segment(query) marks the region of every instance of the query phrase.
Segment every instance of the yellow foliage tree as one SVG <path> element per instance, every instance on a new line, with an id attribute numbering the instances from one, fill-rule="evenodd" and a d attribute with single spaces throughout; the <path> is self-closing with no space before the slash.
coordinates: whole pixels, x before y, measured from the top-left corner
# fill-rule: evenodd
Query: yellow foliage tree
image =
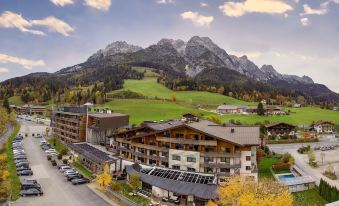
<path id="1" fill-rule="evenodd" d="M 98 183 L 101 190 L 104 191 L 105 191 L 106 188 L 112 181 L 111 175 L 109 173 L 109 165 L 107 164 L 105 164 L 103 173 L 99 175 L 98 174 L 97 180 L 96 182 Z"/>
<path id="2" fill-rule="evenodd" d="M 219 200 L 218 205 L 225 206 L 293 206 L 293 198 L 287 187 L 276 181 L 267 180 L 263 180 L 258 183 L 256 182 L 244 181 L 242 178 L 236 177 L 231 179 L 227 185 L 219 187 L 217 192 L 219 196 Z"/>
<path id="3" fill-rule="evenodd" d="M 173 92 L 171 98 L 172 96 L 172 101 L 175 102 L 176 102 L 176 94 L 177 93 Z"/>
<path id="4" fill-rule="evenodd" d="M 220 118 L 221 117 L 219 117 L 215 115 L 209 115 L 207 119 L 217 124 L 221 124 L 222 122 Z"/>
<path id="5" fill-rule="evenodd" d="M 218 205 L 214 202 L 210 200 L 204 205 L 207 206 L 216 206 Z"/>

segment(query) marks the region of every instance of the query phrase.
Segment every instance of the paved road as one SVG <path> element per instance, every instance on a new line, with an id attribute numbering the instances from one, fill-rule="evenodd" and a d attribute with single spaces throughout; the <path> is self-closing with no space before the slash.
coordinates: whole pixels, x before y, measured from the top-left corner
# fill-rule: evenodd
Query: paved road
<path id="1" fill-rule="evenodd" d="M 1 149 L 3 145 L 12 132 L 13 130 L 13 126 L 12 128 L 11 124 L 8 123 L 6 126 L 6 128 L 7 128 L 5 133 L 1 135 L 0 136 L 0 147 Z"/>
<path id="2" fill-rule="evenodd" d="M 65 181 L 62 174 L 56 169 L 58 168 L 52 166 L 48 160 L 47 162 L 46 156 L 39 146 L 40 139 L 33 138 L 29 134 L 29 137 L 24 138 L 23 143 L 31 167 L 34 173 L 33 177 L 28 177 L 37 179 L 41 185 L 43 189 L 44 195 L 40 197 L 22 197 L 18 200 L 11 204 L 17 206 L 110 206 L 107 202 L 98 196 L 91 190 L 85 185 L 74 186 L 68 182 Z M 30 122 L 21 121 L 22 127 L 22 131 L 27 131 L 27 127 L 34 126 L 38 126 L 34 123 Z"/>

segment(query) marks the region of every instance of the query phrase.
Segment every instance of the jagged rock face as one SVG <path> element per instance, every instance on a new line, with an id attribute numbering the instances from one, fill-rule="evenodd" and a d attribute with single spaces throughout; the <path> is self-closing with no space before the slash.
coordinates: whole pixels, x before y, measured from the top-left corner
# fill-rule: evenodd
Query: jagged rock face
<path id="1" fill-rule="evenodd" d="M 142 49 L 142 47 L 137 46 L 126 43 L 128 42 L 122 41 L 117 41 L 108 45 L 105 49 L 101 49 L 94 54 L 88 59 L 89 61 L 94 60 L 99 58 L 104 57 L 110 56 L 119 53 L 132 53 L 138 51 Z"/>

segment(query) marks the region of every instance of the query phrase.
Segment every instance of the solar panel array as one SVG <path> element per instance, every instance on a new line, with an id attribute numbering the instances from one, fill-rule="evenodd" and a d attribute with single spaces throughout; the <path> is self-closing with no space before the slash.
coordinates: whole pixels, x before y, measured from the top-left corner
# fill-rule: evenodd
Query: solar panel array
<path id="1" fill-rule="evenodd" d="M 204 184 L 213 184 L 214 178 L 214 176 L 203 175 L 195 173 L 180 171 L 166 169 L 154 168 L 155 169 L 149 168 L 150 169 L 145 169 L 140 172 L 150 175 L 169 179 L 186 182 Z"/>

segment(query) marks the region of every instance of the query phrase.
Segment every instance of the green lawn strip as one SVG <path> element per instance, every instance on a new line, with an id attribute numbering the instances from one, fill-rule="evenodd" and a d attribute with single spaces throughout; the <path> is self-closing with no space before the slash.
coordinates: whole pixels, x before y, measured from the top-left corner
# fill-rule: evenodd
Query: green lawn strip
<path id="1" fill-rule="evenodd" d="M 13 157 L 12 142 L 13 140 L 17 135 L 20 129 L 20 124 L 16 124 L 13 131 L 9 137 L 6 143 L 6 147 L 7 163 L 8 170 L 10 174 L 9 179 L 10 177 L 11 191 L 11 199 L 14 201 L 18 199 L 19 198 L 20 188 L 20 180 L 18 175 L 17 174 L 16 168 Z"/>
<path id="2" fill-rule="evenodd" d="M 21 99 L 21 97 L 19 96 L 13 96 L 9 98 L 8 99 L 9 103 L 12 105 L 21 106 L 25 104 Z"/>
<path id="3" fill-rule="evenodd" d="M 276 163 L 280 160 L 278 158 L 274 157 L 266 157 L 262 158 L 259 164 L 258 171 L 259 180 L 260 179 L 266 178 L 270 179 L 274 179 L 271 168 L 272 168 L 272 164 Z"/>
<path id="4" fill-rule="evenodd" d="M 149 200 L 141 196 L 137 195 L 134 195 L 132 196 L 128 194 L 134 191 L 132 189 L 127 183 L 121 182 L 119 182 L 120 186 L 121 184 L 122 190 L 118 192 L 121 194 L 132 201 L 138 204 L 139 205 L 148 205 L 149 201 Z"/>
<path id="5" fill-rule="evenodd" d="M 56 139 L 54 143 L 54 141 L 55 137 L 50 137 L 52 138 L 47 138 L 47 140 L 51 146 L 53 146 L 54 149 L 59 153 L 64 149 L 68 150 L 67 146 L 61 143 Z"/>
<path id="6" fill-rule="evenodd" d="M 291 171 L 289 170 L 274 170 L 274 172 L 273 170 L 274 174 L 280 174 L 291 173 Z"/>
<path id="7" fill-rule="evenodd" d="M 83 175 L 88 178 L 92 178 L 92 172 L 81 164 L 82 163 L 77 162 L 73 162 L 72 165 Z"/>
<path id="8" fill-rule="evenodd" d="M 323 206 L 327 203 L 319 194 L 317 189 L 310 189 L 310 190 L 299 192 L 292 193 L 294 198 L 294 205 L 297 206 Z"/>

